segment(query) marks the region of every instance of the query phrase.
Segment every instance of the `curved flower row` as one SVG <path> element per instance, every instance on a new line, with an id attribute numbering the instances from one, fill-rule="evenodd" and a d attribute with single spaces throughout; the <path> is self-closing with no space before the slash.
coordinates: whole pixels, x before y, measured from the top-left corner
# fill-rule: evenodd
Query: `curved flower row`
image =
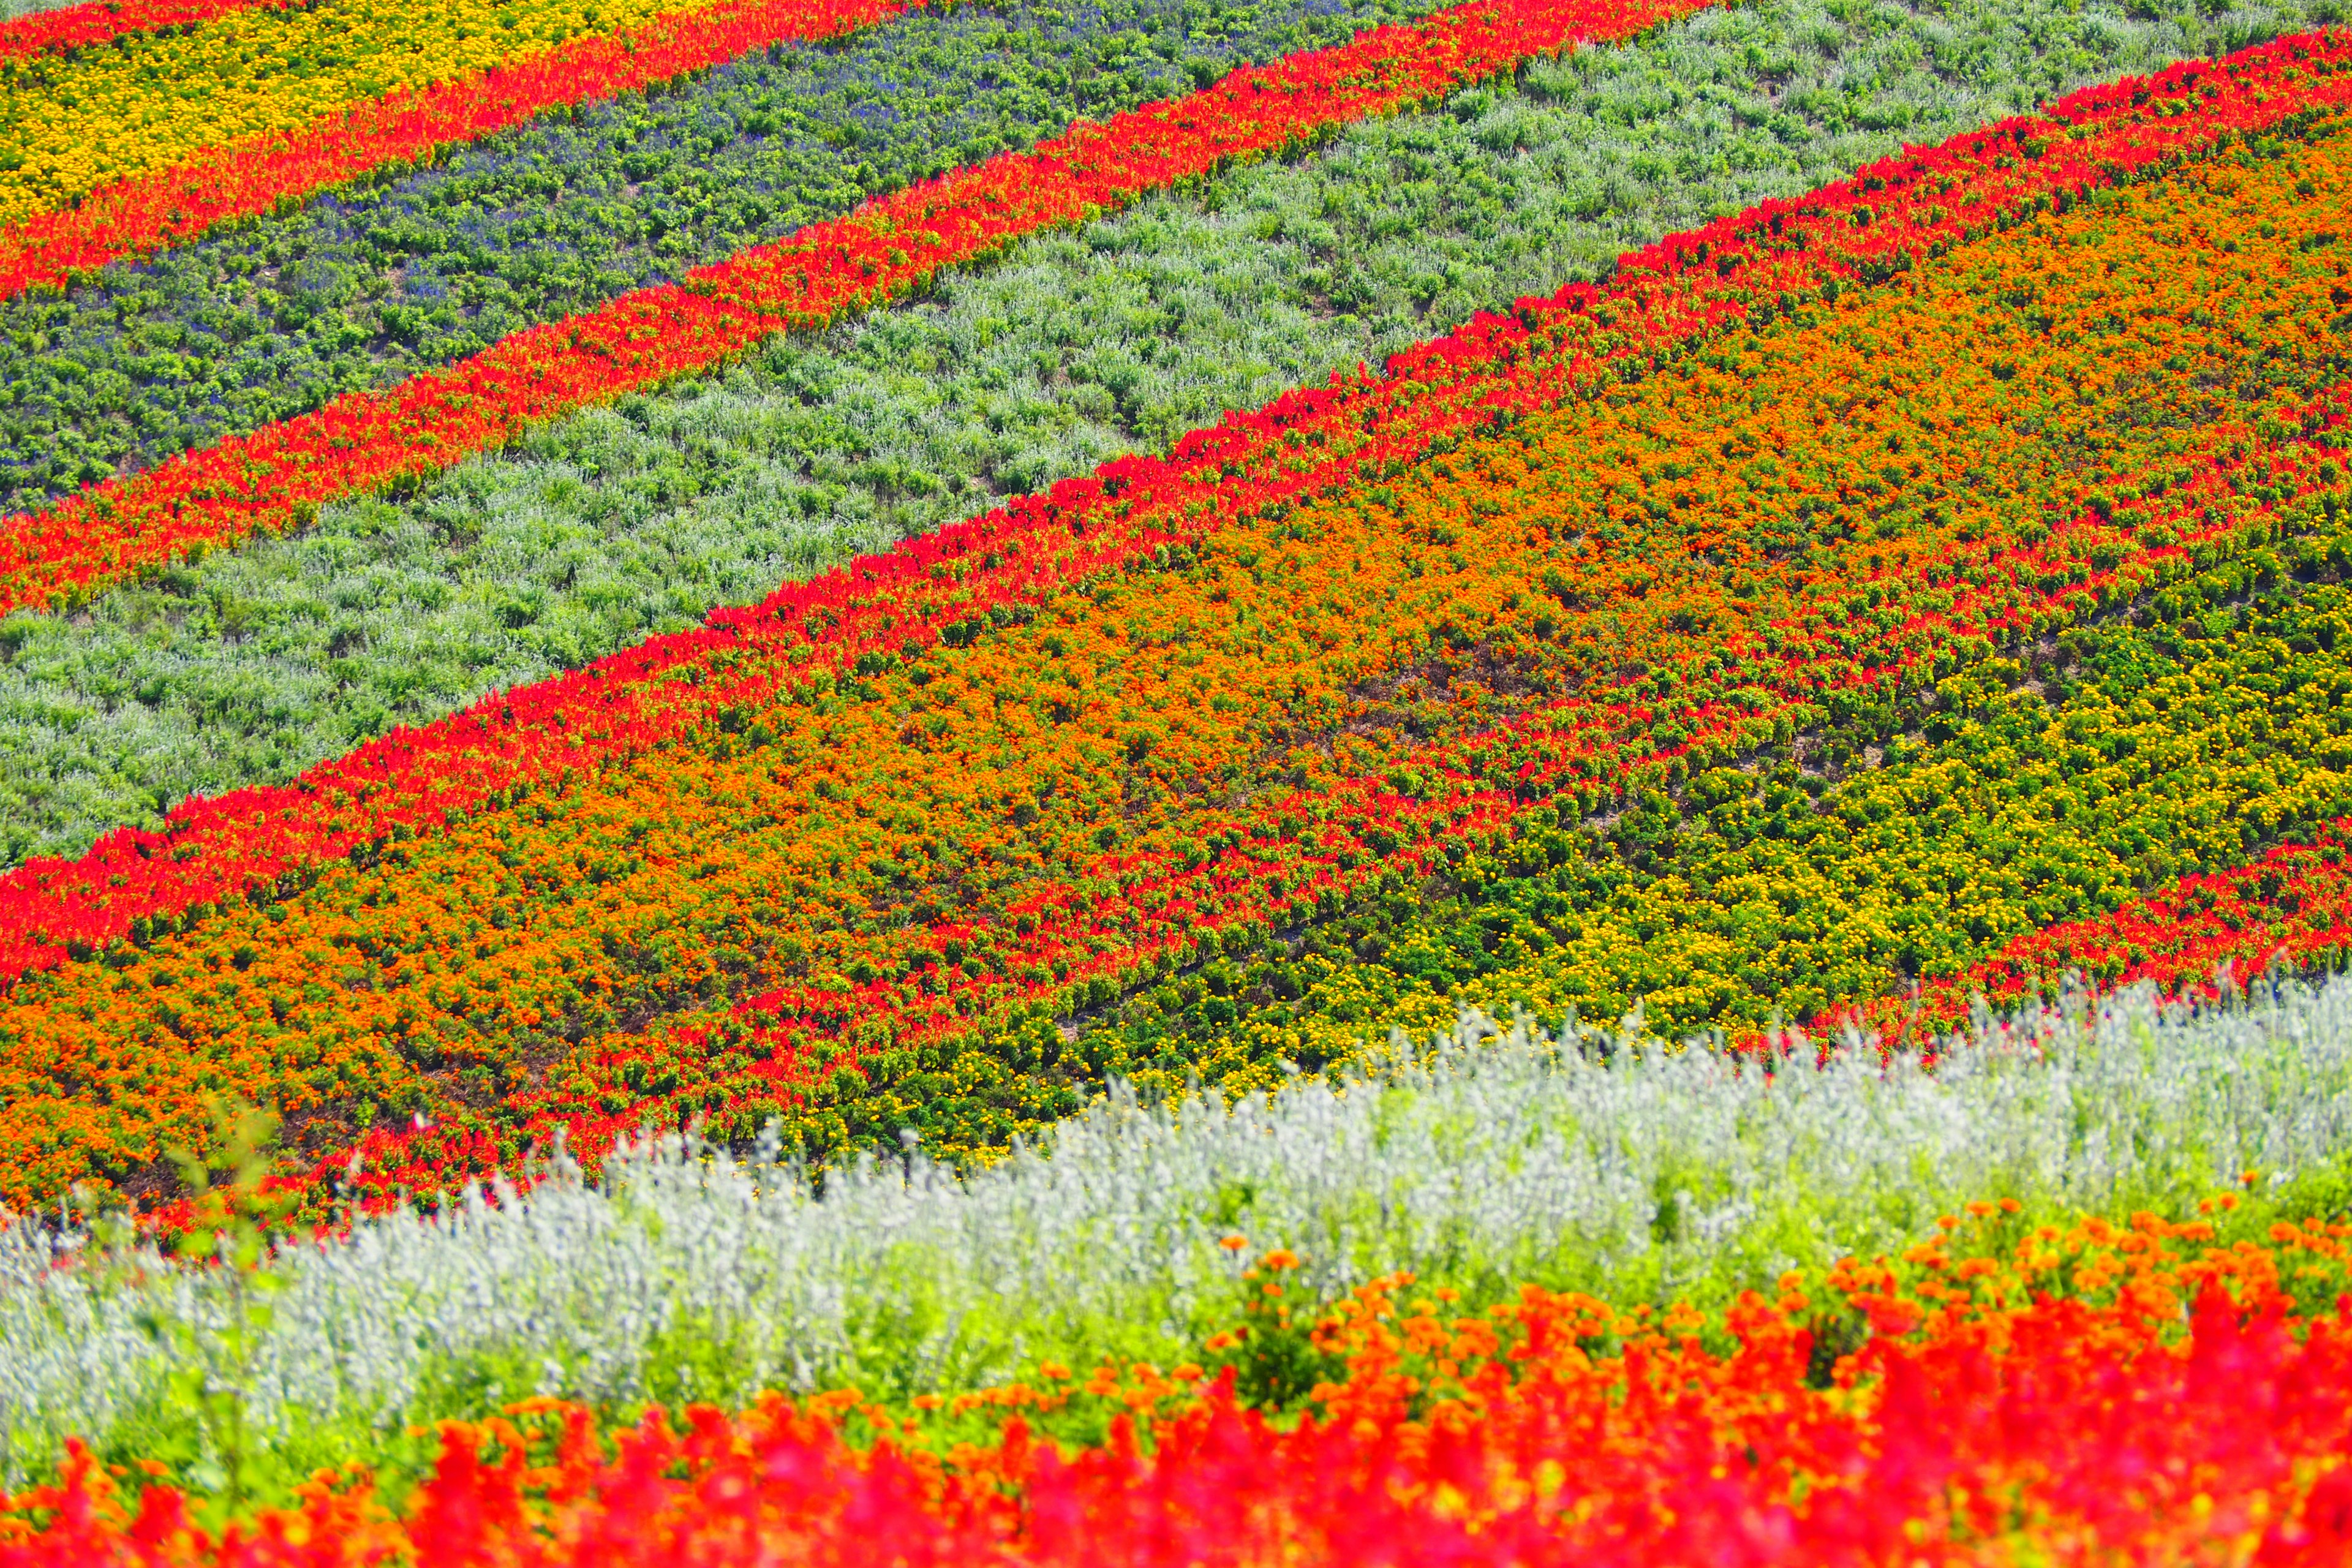
<path id="1" fill-rule="evenodd" d="M 58 187 L 77 199 L 35 214 L 14 213 L 0 232 L 0 299 L 68 282 L 73 276 L 194 237 L 227 219 L 266 214 L 383 166 L 431 159 L 438 149 L 472 142 L 552 110 L 585 104 L 704 69 L 778 41 L 824 38 L 886 19 L 905 8 L 900 0 L 719 0 L 713 4 L 656 14 L 649 3 L 623 13 L 613 31 L 572 37 L 454 74 L 440 59 L 420 79 L 318 114 L 306 121 L 218 142 L 199 142 L 168 163 L 153 159 L 126 174 L 116 163 L 96 168 L 85 184 Z M 218 126 L 207 117 L 197 135 L 218 136 Z"/>
<path id="2" fill-rule="evenodd" d="M 163 832 L 111 834 L 79 862 L 35 861 L 0 879 L 0 975 L 48 967 L 127 933 L 137 919 L 171 919 L 318 865 L 397 830 L 427 827 L 517 787 L 635 753 L 773 688 L 772 660 L 821 641 L 820 668 L 837 668 L 963 621 L 962 599 L 1034 603 L 1023 563 L 1001 584 L 1007 545 L 1028 540 L 1064 552 L 1075 524 L 1131 517 L 1143 503 L 1196 534 L 1204 501 L 1234 517 L 1309 489 L 1285 463 L 1293 441 L 1340 442 L 1313 484 L 1337 483 L 1349 467 L 1336 459 L 1369 438 L 1365 462 L 1406 461 L 1443 437 L 1511 407 L 1540 407 L 1577 384 L 1573 370 L 1663 352 L 1760 303 L 1805 298 L 1829 280 L 1889 273 L 2035 199 L 2096 187 L 2236 133 L 2286 122 L 2334 90 L 2332 40 L 2299 39 L 2071 98 L 2042 118 L 2017 121 L 1874 168 L 1810 199 L 1768 205 L 1630 256 L 1606 289 L 1573 288 L 1398 357 L 1378 379 L 1298 393 L 1185 438 L 1167 458 L 1135 458 L 777 595 L 754 612 L 721 615 L 710 629 L 666 637 L 415 731 L 395 731 L 291 784 L 183 803 Z M 404 425 L 392 400 L 347 400 L 288 430 L 97 491 L 68 508 L 10 521 L 15 603 L 103 574 L 91 555 L 160 560 L 197 464 L 223 493 L 204 498 L 236 520 L 227 528 L 192 523 L 186 539 L 278 523 L 299 504 L 476 450 L 528 418 L 722 355 L 742 341 L 726 308 L 682 291 L 530 334 L 570 381 L 552 390 L 526 371 L 499 379 L 479 363 L 450 372 L 479 382 L 424 387 Z M 681 682 L 673 672 L 751 657 L 757 668 L 741 682 Z M 1093 572 L 1157 546 L 1156 528 L 1073 568 Z M 920 189 L 872 208 L 880 216 L 918 212 L 932 195 Z M 964 578 L 995 554 L 970 587 L 931 585 Z"/>
<path id="3" fill-rule="evenodd" d="M 387 833 L 316 879 L 214 911 L 184 934 L 142 927 L 140 946 L 23 986 L 0 1013 L 13 1168 L 32 1184 L 126 1173 L 212 1081 L 268 1094 L 329 1148 L 365 1125 L 371 1184 L 501 1161 L 566 1123 L 583 1151 L 641 1117 L 706 1114 L 730 1131 L 778 1115 L 824 1147 L 912 1124 L 944 1149 L 998 1140 L 1104 1070 L 1118 1037 L 987 1042 L 1026 1011 L 1065 1016 L 1426 870 L 1529 813 L 1597 810 L 1625 785 L 1748 746 L 2054 618 L 2082 615 L 2284 526 L 2280 509 L 2240 501 L 2233 482 L 2265 445 L 2273 503 L 2324 480 L 2303 437 L 2326 433 L 2329 405 L 2252 430 L 2207 386 L 2339 375 L 2318 301 L 2336 284 L 2328 254 L 2305 248 L 2351 190 L 2334 139 L 2291 149 L 2252 174 L 2198 169 L 1957 247 L 1884 289 L 1846 291 L 1588 402 L 1541 394 L 1575 365 L 1532 358 L 1488 390 L 1529 397 L 1504 429 L 1465 427 L 1458 403 L 1430 395 L 1412 406 L 1454 424 L 1418 464 L 1406 419 L 1368 438 L 1349 398 L 1292 426 L 1234 476 L 1204 447 L 1181 481 L 1141 463 L 1114 469 L 1090 503 L 927 553 L 908 552 L 740 615 L 742 658 L 680 668 L 678 700 L 712 704 L 709 729 L 420 838 Z M 2170 476 L 2152 503 L 2082 511 L 2083 461 Z M 2277 216 L 2270 233 L 2225 251 L 2214 180 Z M 1747 451 L 1744 475 L 1695 469 L 1685 435 Z M 442 1122 L 425 1141 L 383 1135 L 384 1111 Z M 1195 1061 L 1221 1079 L 1272 1062 Z M 2092 331 L 2127 304 L 2139 326 Z M 1963 339 L 1985 353 L 1922 357 Z"/>
<path id="4" fill-rule="evenodd" d="M 79 1449 L 56 1483 L 0 1502 L 0 1563 L 330 1567 L 364 1563 L 1193 1563 L 1276 1561 L 1525 1565 L 1591 1562 L 1959 1565 L 2044 1560 L 2095 1540 L 2103 1562 L 2234 1561 L 2285 1568 L 2339 1563 L 2352 1544 L 2352 1316 L 2304 1304 L 2347 1286 L 2346 1226 L 2280 1223 L 2265 1242 L 2222 1243 L 2208 1221 L 2021 1226 L 1987 1202 L 1901 1259 L 1847 1260 L 1810 1289 L 1793 1273 L 1714 1319 L 1686 1307 L 1632 1311 L 1532 1286 L 1480 1313 L 1401 1274 L 1365 1285 L 1311 1326 L 1281 1304 L 1286 1252 L 1253 1269 L 1267 1298 L 1217 1344 L 1331 1371 L 1287 1430 L 1238 1402 L 1232 1373 L 1105 1364 L 1074 1387 L 1065 1368 L 950 1407 L 1003 1413 L 993 1441 L 950 1443 L 934 1435 L 929 1407 L 903 1419 L 846 1390 L 797 1404 L 773 1396 L 739 1417 L 695 1405 L 677 1427 L 659 1408 L 607 1437 L 583 1408 L 534 1400 L 481 1422 L 446 1424 L 436 1470 L 396 1517 L 357 1478 L 315 1482 L 303 1506 L 205 1532 L 173 1487 L 150 1484 L 134 1502 Z M 1073 1452 L 1035 1436 L 1024 1412 L 1076 1404 L 1108 1415 L 1108 1440 Z"/>

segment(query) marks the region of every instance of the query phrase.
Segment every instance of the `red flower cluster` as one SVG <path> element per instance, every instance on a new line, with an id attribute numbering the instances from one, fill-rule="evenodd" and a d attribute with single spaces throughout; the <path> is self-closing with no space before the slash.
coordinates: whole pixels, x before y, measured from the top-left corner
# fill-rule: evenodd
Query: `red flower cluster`
<path id="1" fill-rule="evenodd" d="M 2341 1564 L 2352 1547 L 2352 1306 L 2315 1321 L 2298 1317 L 2289 1275 L 2341 1279 L 2346 1226 L 2277 1225 L 2268 1243 L 2219 1244 L 2211 1226 L 2146 1216 L 2032 1230 L 2007 1255 L 1953 1257 L 1939 1238 L 1895 1262 L 1840 1264 L 1811 1297 L 1793 1273 L 1714 1319 L 1685 1307 L 1633 1312 L 1533 1287 L 1478 1315 L 1398 1274 L 1363 1287 L 1301 1339 L 1347 1369 L 1311 1395 L 1318 1410 L 1286 1431 L 1235 1400 L 1232 1377 L 1106 1363 L 1082 1387 L 1110 1416 L 1105 1443 L 1067 1453 L 1013 1415 L 992 1442 L 947 1444 L 848 1391 L 794 1404 L 772 1395 L 740 1417 L 689 1406 L 682 1432 L 657 1408 L 605 1441 L 584 1409 L 537 1399 L 480 1423 L 446 1423 L 437 1468 L 397 1520 L 359 1485 L 312 1484 L 305 1505 L 207 1534 L 173 1488 L 150 1486 L 133 1515 L 100 1467 L 77 1448 L 58 1482 L 0 1502 L 0 1568 L 93 1563 L 322 1568 L 389 1562 L 550 1568 L 573 1564 L 1821 1564 L 1827 1568 L 1954 1568 L 2095 1557 L 2119 1565 L 2223 1561 L 2282 1568 Z M 1069 1403 L 1015 1385 L 956 1405 L 1021 1409 Z M 1818 1332 L 1835 1329 L 1862 1342 L 1844 1357 L 1817 1354 Z M 1979 1223 L 1999 1231 L 2011 1205 L 1976 1204 Z"/>
<path id="2" fill-rule="evenodd" d="M 70 209 L 48 212 L 0 232 L 0 300 L 194 237 L 225 219 L 260 214 L 391 163 L 428 159 L 437 148 L 471 142 L 553 109 L 587 103 L 712 67 L 779 40 L 824 38 L 887 18 L 906 8 L 907 0 L 724 0 L 706 9 L 681 11 L 618 35 L 578 37 L 468 77 L 353 104 L 299 131 L 266 135 L 216 149 L 189 163 L 125 179 L 94 192 Z"/>
<path id="3" fill-rule="evenodd" d="M 196 25 L 241 11 L 289 7 L 299 0 L 90 0 L 81 4 L 0 21 L 0 60 L 24 58 L 46 53 L 59 53 L 133 33 Z"/>

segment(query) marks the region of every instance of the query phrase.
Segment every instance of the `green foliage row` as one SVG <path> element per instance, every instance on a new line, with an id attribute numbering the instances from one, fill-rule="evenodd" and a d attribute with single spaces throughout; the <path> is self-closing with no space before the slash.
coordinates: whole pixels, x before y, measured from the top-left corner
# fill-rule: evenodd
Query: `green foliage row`
<path id="1" fill-rule="evenodd" d="M 70 618 L 21 613 L 0 621 L 0 864 L 79 850 L 117 823 L 149 825 L 181 797 L 285 778 L 392 725 L 426 721 L 494 689 L 549 675 L 800 576 L 1030 489 L 1457 324 L 1475 310 L 1603 270 L 1624 249 L 1723 211 L 1807 189 L 1907 142 L 1932 142 L 2085 82 L 2311 23 L 2322 5 L 2148 5 L 1759 0 L 1712 9 L 1623 48 L 1589 51 L 1425 114 L 1356 126 L 1315 157 L 1238 170 L 943 280 L 933 297 L 814 337 L 793 338 L 723 372 L 553 424 L 406 497 L 330 507 L 313 530 L 195 560 L 111 592 Z"/>

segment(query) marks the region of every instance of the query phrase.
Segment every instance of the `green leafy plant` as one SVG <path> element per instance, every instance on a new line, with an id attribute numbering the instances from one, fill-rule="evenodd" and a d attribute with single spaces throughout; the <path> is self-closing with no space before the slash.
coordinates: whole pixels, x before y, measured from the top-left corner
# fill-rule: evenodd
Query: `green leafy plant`
<path id="1" fill-rule="evenodd" d="M 299 1199 L 294 1191 L 275 1191 L 267 1173 L 280 1123 L 276 1115 L 234 1099 L 214 1103 L 209 1153 L 177 1147 L 167 1151 L 188 1196 L 184 1223 L 172 1249 L 183 1261 L 215 1267 L 226 1288 L 215 1295 L 218 1321 L 208 1323 L 151 1311 L 141 1321 L 175 1363 L 167 1379 L 166 1403 L 187 1418 L 186 1479 L 232 1514 L 258 1496 L 277 1495 L 286 1479 L 274 1446 L 256 1440 L 247 1414 L 255 1394 L 258 1352 L 276 1324 L 275 1299 L 287 1288 L 287 1275 L 272 1269 L 273 1233 Z"/>
<path id="2" fill-rule="evenodd" d="M 1253 1405 L 1284 1412 L 1304 1405 L 1317 1384 L 1342 1379 L 1347 1372 L 1343 1359 L 1318 1347 L 1314 1333 L 1324 1304 L 1298 1279 L 1285 1279 L 1301 1267 L 1301 1258 L 1286 1248 L 1275 1248 L 1240 1275 L 1238 1323 L 1207 1339 L 1202 1346 L 1211 1366 L 1234 1368 L 1237 1393 Z"/>

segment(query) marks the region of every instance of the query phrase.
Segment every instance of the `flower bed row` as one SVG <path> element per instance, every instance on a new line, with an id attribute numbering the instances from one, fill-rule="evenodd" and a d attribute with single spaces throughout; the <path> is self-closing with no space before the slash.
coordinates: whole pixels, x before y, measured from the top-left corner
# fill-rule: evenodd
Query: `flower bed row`
<path id="1" fill-rule="evenodd" d="M 370 1135 L 371 1183 L 512 1159 L 562 1124 L 588 1150 L 645 1117 L 702 1113 L 733 1131 L 778 1114 L 820 1148 L 910 1123 L 950 1149 L 998 1141 L 1113 1065 L 1055 1038 L 957 1068 L 954 1043 L 1024 1010 L 1080 1007 L 1431 867 L 1531 810 L 1595 810 L 1626 784 L 1793 730 L 1839 690 L 1857 699 L 2275 531 L 2279 518 L 2236 505 L 2237 447 L 2272 439 L 2270 484 L 2288 496 L 2322 479 L 2298 421 L 2261 436 L 2209 406 L 2205 378 L 2145 378 L 2170 358 L 2234 384 L 2255 366 L 2290 384 L 2332 367 L 2314 311 L 2335 274 L 2301 244 L 2344 189 L 2332 139 L 2226 177 L 2280 220 L 2238 254 L 2217 248 L 2202 170 L 1955 249 L 1893 287 L 1809 309 L 1599 400 L 1545 410 L 1569 365 L 1539 354 L 1469 391 L 1526 400 L 1506 430 L 1481 430 L 1454 397 L 1424 392 L 1369 449 L 1350 399 L 1272 435 L 1236 481 L 1207 444 L 1184 454 L 1191 479 L 1134 460 L 1033 526 L 951 534 L 723 618 L 782 665 L 718 663 L 678 696 L 715 707 L 715 731 L 414 842 L 387 836 L 278 906 L 224 908 L 192 931 L 23 988 L 0 1028 L 37 1047 L 15 1064 L 26 1177 L 66 1182 L 140 1152 L 135 1128 L 206 1074 L 259 1086 L 329 1138 L 339 1101 L 443 1121 L 429 1140 Z M 2077 475 L 2023 419 L 2065 388 L 2070 453 L 2130 474 L 2183 465 L 2147 515 L 2078 513 Z M 1692 470 L 1686 431 L 1776 455 L 1745 489 Z M 2067 323 L 2095 324 L 2128 299 L 2161 325 L 2075 341 L 2031 331 L 2021 287 Z M 2006 356 L 1926 372 L 1911 348 L 1959 335 Z M 1202 537 L 1173 526 L 1245 483 L 1247 510 Z M 1433 658 L 1471 667 L 1435 700 L 1403 689 Z M 997 1110 L 961 1125 L 941 1107 L 987 1094 L 993 1058 Z M 1452 425 L 1444 454 L 1412 466 L 1422 420 Z M 2011 475 L 2008 499 L 1961 488 L 1987 467 Z M 1370 460 L 1385 483 L 1316 498 Z M 2127 425 L 2113 412 L 2154 397 L 2168 417 Z M 110 1084 L 105 1106 L 58 1091 L 66 1079 Z M 796 669 L 789 650 L 815 644 L 844 655 Z M 1272 1061 L 1191 1063 L 1223 1080 Z M 2113 379 L 2074 394 L 2094 362 Z"/>
<path id="2" fill-rule="evenodd" d="M 163 833 L 112 835 L 79 863 L 33 862 L 7 878 L 0 909 L 0 970 L 15 973 L 63 962 L 68 942 L 102 947 L 141 918 L 166 918 L 333 858 L 400 826 L 428 826 L 511 787 L 590 765 L 706 721 L 761 686 L 695 696 L 667 678 L 678 666 L 748 651 L 750 635 L 799 644 L 810 627 L 797 612 L 781 622 L 730 616 L 709 630 L 658 641 L 417 731 L 393 733 L 285 788 L 257 788 L 177 807 Z M 2012 204 L 2109 179 L 2101 164 L 2137 168 L 2243 125 L 2271 125 L 2301 110 L 2297 98 L 2266 89 L 2273 78 L 2301 75 L 2297 41 L 2207 68 L 2181 68 L 2156 86 L 2079 94 L 2044 122 L 2061 156 L 2020 157 L 2020 142 L 2035 142 L 2033 121 L 1961 138 L 1934 155 L 1985 188 L 1973 208 L 1911 194 L 1919 163 L 1890 164 L 1804 203 L 1783 204 L 1644 251 L 1607 290 L 1570 289 L 1548 307 L 1525 306 L 1553 334 L 1634 306 L 1649 310 L 1618 338 L 1593 342 L 1600 356 L 1672 347 L 1711 319 L 1736 320 L 1748 293 L 1745 273 L 1723 270 L 1725 240 L 1777 244 L 1784 266 L 1811 239 L 1814 280 L 1873 265 L 1891 269 Z M 1396 363 L 1370 384 L 1299 393 L 1185 440 L 1168 459 L 1129 459 L 1106 471 L 1139 496 L 1167 486 L 1175 510 L 1221 493 L 1217 485 L 1183 480 L 1193 469 L 1263 467 L 1302 420 L 1335 426 L 1385 410 L 1416 410 L 1440 388 L 1474 412 L 1433 422 L 1432 436 L 1471 422 L 1531 337 L 1517 320 L 1486 318 Z M 818 612 L 829 668 L 906 642 L 874 623 L 898 584 L 928 582 L 935 563 L 954 563 L 1012 539 L 1067 534 L 1069 509 L 1109 509 L 1102 481 L 1071 481 L 1043 496 L 779 595 L 774 607 Z M 1641 302 L 1677 279 L 1699 294 L 1689 310 L 1663 293 L 1651 308 Z M 1425 436 L 1381 448 L 1381 457 L 1413 455 Z M 1847 215 L 1874 204 L 1879 221 L 1864 231 Z M 1253 486 L 1233 485 L 1227 504 L 1258 502 Z M 1282 479 L 1267 500 L 1298 490 L 1295 479 Z M 942 603 L 919 619 L 960 619 Z M 868 604 L 862 621 L 844 623 L 842 610 Z M 1557 378 L 1535 375 L 1536 405 Z"/>
<path id="3" fill-rule="evenodd" d="M 2347 1285 L 2347 1226 L 2280 1222 L 2266 1240 L 2223 1245 L 2210 1221 L 2021 1226 L 2008 1202 L 1978 1204 L 1900 1259 L 1847 1260 L 1811 1285 L 1793 1273 L 1714 1319 L 1685 1307 L 1633 1311 L 1532 1286 L 1481 1312 L 1404 1273 L 1364 1285 L 1328 1313 L 1290 1307 L 1291 1253 L 1270 1252 L 1250 1277 L 1263 1295 L 1223 1346 L 1229 1370 L 1108 1363 L 1082 1379 L 1049 1365 L 1034 1380 L 900 1415 L 847 1391 L 798 1404 L 773 1396 L 738 1417 L 697 1405 L 675 1426 L 659 1408 L 607 1436 L 586 1410 L 541 1399 L 486 1421 L 446 1423 L 436 1472 L 397 1517 L 373 1498 L 363 1469 L 313 1482 L 303 1506 L 205 1530 L 174 1488 L 150 1483 L 135 1497 L 80 1451 L 58 1479 L 0 1504 L 0 1560 L 12 1565 L 642 1562 L 997 1563 L 1326 1561 L 1373 1563 L 1763 1563 L 1990 1564 L 2064 1552 L 2088 1540 L 2116 1562 L 2246 1559 L 2272 1568 L 2337 1563 L 2352 1545 L 2352 1319 L 2325 1304 Z M 1109 1413 L 1108 1440 L 1072 1450 L 1037 1436 L 1032 1422 L 1076 1404 Z M 1304 1375 L 1307 1415 L 1280 1424 L 1236 1398 L 1237 1384 L 1261 1397 Z M 953 1439 L 975 1415 L 998 1426 L 981 1441 Z"/>
<path id="4" fill-rule="evenodd" d="M 893 0 L 722 0 L 705 8 L 663 13 L 641 0 L 606 34 L 584 34 L 478 61 L 427 31 L 417 44 L 427 56 L 415 80 L 397 79 L 378 96 L 373 81 L 332 84 L 358 100 L 328 106 L 315 91 L 257 125 L 228 124 L 236 137 L 223 142 L 218 106 L 206 99 L 190 106 L 191 124 L 180 142 L 151 145 L 142 128 L 136 159 L 102 138 L 90 149 L 89 124 L 61 122 L 52 167 L 25 148 L 26 193 L 11 206 L 0 196 L 0 301 L 192 238 L 229 219 L 283 211 L 319 192 L 394 163 L 432 161 L 438 150 L 478 140 L 554 109 L 583 105 L 701 70 L 779 41 L 823 38 L 885 19 L 903 8 Z M 101 100 L 95 120 L 140 125 L 137 106 Z M 404 37 L 416 24 L 404 9 L 385 21 Z M 481 18 L 467 16 L 452 26 L 485 31 Z M 50 90 L 84 92 L 84 83 L 57 83 Z M 304 39 L 284 46 L 298 59 Z"/>
<path id="5" fill-rule="evenodd" d="M 71 588 L 105 581 L 199 543 L 234 541 L 258 528 L 281 527 L 301 508 L 429 471 L 509 439 L 525 424 L 715 363 L 785 327 L 816 325 L 910 288 L 942 267 L 970 260 L 1030 231 L 1077 220 L 1146 190 L 1276 149 L 1345 121 L 1395 109 L 1581 39 L 1635 32 L 1674 11 L 1672 3 L 1530 2 L 1507 8 L 1462 7 L 1414 26 L 1381 29 L 1347 46 L 1238 73 L 1192 97 L 1140 110 L 898 194 L 670 285 L 635 291 L 592 313 L 526 331 L 476 356 L 379 394 L 347 395 L 321 409 L 0 523 L 14 560 L 0 576 L 5 607 L 43 604 Z"/>
<path id="6" fill-rule="evenodd" d="M 262 211 L 394 157 L 415 157 L 458 135 L 479 134 L 572 98 L 558 96 L 575 73 L 558 63 L 569 40 L 586 91 L 622 89 L 656 78 L 626 76 L 632 42 L 680 51 L 669 58 L 676 70 L 714 63 L 710 46 L 765 43 L 755 26 L 693 27 L 690 8 L 666 16 L 662 0 L 528 0 L 501 6 L 479 0 L 393 7 L 368 0 L 322 0 L 313 6 L 238 8 L 186 32 L 147 33 L 68 55 L 0 58 L 0 86 L 13 110 L 0 136 L 0 281 L 5 293 L 159 241 L 165 225 L 205 225 L 235 213 Z M 789 12 L 788 28 L 825 24 L 830 7 Z M 89 210 L 29 231 L 24 226 L 79 203 Z M 254 174 L 276 171 L 276 189 L 251 185 Z M 852 8 L 844 22 L 868 20 L 885 10 Z M 41 268 L 37 258 L 55 245 L 58 265 Z"/>

